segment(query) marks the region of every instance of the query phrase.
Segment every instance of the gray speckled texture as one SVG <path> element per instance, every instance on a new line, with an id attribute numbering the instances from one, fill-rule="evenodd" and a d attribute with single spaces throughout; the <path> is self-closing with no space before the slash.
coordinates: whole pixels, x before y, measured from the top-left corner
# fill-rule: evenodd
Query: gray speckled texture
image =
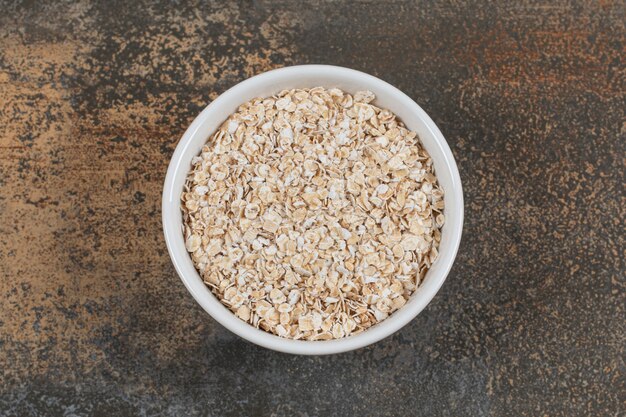
<path id="1" fill-rule="evenodd" d="M 452 2 L 276 2 L 254 1 L 186 3 L 100 2 L 0 2 L 0 416 L 99 416 L 122 415 L 293 416 L 360 415 L 385 416 L 620 416 L 626 411 L 624 238 L 626 129 L 625 8 L 624 2 Z M 304 63 L 327 63 L 351 67 L 376 75 L 405 91 L 429 113 L 444 133 L 457 159 L 465 189 L 466 223 L 458 259 L 440 293 L 420 316 L 392 337 L 359 351 L 328 357 L 298 357 L 272 352 L 245 342 L 215 323 L 190 297 L 172 268 L 161 233 L 160 192 L 169 158 L 182 132 L 205 105 L 230 86 L 254 74 L 277 67 Z"/>

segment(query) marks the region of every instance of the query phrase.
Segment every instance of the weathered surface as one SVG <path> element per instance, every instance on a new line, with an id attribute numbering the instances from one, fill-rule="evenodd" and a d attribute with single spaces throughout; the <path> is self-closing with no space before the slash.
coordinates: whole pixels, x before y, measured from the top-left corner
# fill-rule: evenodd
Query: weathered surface
<path id="1" fill-rule="evenodd" d="M 212 2 L 199 4 L 119 2 L 0 2 L 0 416 L 87 415 L 389 415 L 521 415 L 525 416 L 624 415 L 626 390 L 624 361 L 626 340 L 624 267 L 626 84 L 624 56 L 626 10 L 623 2 L 511 2 L 507 5 L 454 2 L 396 2 Z M 438 122 L 458 161 L 466 197 L 466 227 L 457 262 L 438 296 L 416 320 L 393 336 L 367 349 L 330 357 L 293 357 L 250 345 L 216 324 L 191 298 L 172 269 L 160 226 L 160 192 L 169 158 L 184 129 L 210 100 L 245 77 L 273 68 L 300 63 L 329 63 L 360 69 L 387 80 L 412 96 Z"/>

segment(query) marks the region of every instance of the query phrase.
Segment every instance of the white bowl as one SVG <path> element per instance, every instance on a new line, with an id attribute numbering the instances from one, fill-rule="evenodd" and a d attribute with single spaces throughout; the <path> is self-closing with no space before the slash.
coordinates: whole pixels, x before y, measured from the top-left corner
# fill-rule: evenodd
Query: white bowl
<path id="1" fill-rule="evenodd" d="M 304 65 L 283 68 L 257 75 L 238 84 L 221 95 L 203 110 L 183 135 L 172 157 L 165 179 L 162 202 L 163 229 L 170 256 L 177 271 L 186 287 L 200 305 L 216 320 L 228 329 L 251 342 L 267 348 L 289 353 L 310 355 L 339 353 L 360 348 L 381 340 L 400 329 L 421 312 L 437 293 L 453 264 L 461 239 L 463 220 L 463 198 L 461 182 L 456 164 L 446 140 L 430 117 L 409 97 L 393 86 L 373 76 L 346 68 L 322 65 Z M 425 148 L 433 159 L 436 175 L 445 193 L 445 223 L 443 227 L 438 258 L 426 275 L 421 285 L 402 308 L 383 321 L 356 335 L 330 341 L 298 341 L 279 337 L 254 327 L 239 319 L 216 298 L 203 282 L 185 248 L 180 199 L 186 177 L 191 168 L 191 159 L 200 153 L 202 147 L 225 119 L 237 109 L 239 105 L 253 98 L 269 96 L 284 89 L 317 87 L 336 87 L 351 93 L 361 90 L 371 90 L 376 96 L 375 104 L 396 114 L 409 129 L 417 132 Z"/>

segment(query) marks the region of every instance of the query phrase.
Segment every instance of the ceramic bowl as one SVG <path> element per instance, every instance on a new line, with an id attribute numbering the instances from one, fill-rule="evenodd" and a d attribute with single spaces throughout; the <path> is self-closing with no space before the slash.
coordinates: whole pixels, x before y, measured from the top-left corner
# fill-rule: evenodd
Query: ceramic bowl
<path id="1" fill-rule="evenodd" d="M 442 134 L 430 117 L 411 98 L 395 87 L 373 76 L 354 70 L 340 67 L 323 65 L 304 65 L 283 68 L 267 72 L 245 80 L 225 92 L 204 109 L 185 132 L 177 146 L 170 162 L 164 185 L 162 201 L 162 215 L 164 234 L 169 253 L 176 270 L 186 287 L 202 308 L 227 329 L 255 344 L 274 350 L 295 354 L 315 355 L 339 353 L 356 349 L 372 344 L 396 332 L 419 314 L 433 298 L 443 283 L 452 266 L 460 243 L 463 223 L 463 197 L 461 183 L 456 163 L 448 145 Z M 427 273 L 421 285 L 410 298 L 406 305 L 381 322 L 358 334 L 340 339 L 325 341 L 298 341 L 279 337 L 254 327 L 239 319 L 214 296 L 202 280 L 185 248 L 180 199 L 186 177 L 191 168 L 191 159 L 200 153 L 202 147 L 225 119 L 237 109 L 239 105 L 253 98 L 269 96 L 284 89 L 317 87 L 337 87 L 352 94 L 360 90 L 371 90 L 376 96 L 375 105 L 389 109 L 399 117 L 409 129 L 417 132 L 424 147 L 432 157 L 437 178 L 445 193 L 444 201 L 446 222 L 443 226 L 438 258 Z"/>

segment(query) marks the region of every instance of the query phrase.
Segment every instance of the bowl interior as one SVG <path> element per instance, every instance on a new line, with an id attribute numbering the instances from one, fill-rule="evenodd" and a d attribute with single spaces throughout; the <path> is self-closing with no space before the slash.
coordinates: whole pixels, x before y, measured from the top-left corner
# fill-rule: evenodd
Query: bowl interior
<path id="1" fill-rule="evenodd" d="M 460 240 L 463 220 L 463 200 L 459 174 L 451 152 L 442 135 L 434 123 L 420 107 L 401 91 L 381 80 L 363 73 L 345 68 L 319 65 L 308 65 L 285 68 L 268 72 L 249 79 L 230 89 L 209 105 L 194 121 L 178 144 L 167 172 L 163 197 L 163 221 L 165 237 L 170 255 L 179 275 L 198 303 L 221 324 L 241 336 L 259 345 L 284 352 L 304 354 L 319 354 L 336 353 L 359 348 L 379 340 L 395 332 L 418 314 L 434 296 L 442 284 L 454 261 Z M 182 217 L 180 209 L 180 197 L 186 177 L 191 167 L 191 159 L 196 156 L 212 134 L 228 116 L 234 112 L 239 105 L 253 98 L 269 96 L 283 89 L 316 87 L 337 87 L 352 94 L 360 90 L 371 90 L 376 96 L 375 105 L 388 109 L 397 115 L 408 128 L 417 132 L 423 145 L 432 157 L 437 178 L 445 193 L 444 201 L 446 222 L 443 227 L 438 259 L 427 273 L 422 284 L 411 297 L 405 306 L 383 321 L 359 334 L 341 339 L 326 341 L 296 341 L 279 337 L 258 329 L 240 320 L 224 306 L 218 300 L 204 284 L 184 246 Z"/>

